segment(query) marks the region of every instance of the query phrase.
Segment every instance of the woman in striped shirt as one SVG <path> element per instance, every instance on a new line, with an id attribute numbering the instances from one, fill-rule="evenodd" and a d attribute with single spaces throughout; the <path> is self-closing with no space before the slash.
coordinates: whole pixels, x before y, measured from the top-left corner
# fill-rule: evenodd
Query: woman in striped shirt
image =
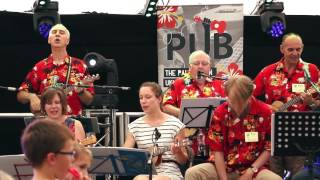
<path id="1" fill-rule="evenodd" d="M 139 92 L 140 105 L 145 114 L 144 116 L 137 119 L 128 125 L 129 131 L 124 144 L 124 147 L 128 147 L 133 148 L 136 144 L 139 149 L 145 149 L 150 150 L 157 144 L 157 149 L 155 152 L 163 151 L 165 149 L 170 149 L 162 153 L 161 161 L 159 164 L 159 159 L 154 158 L 155 169 L 157 174 L 153 176 L 153 180 L 182 180 L 183 178 L 179 168 L 179 164 L 183 164 L 187 162 L 188 158 L 186 150 L 184 147 L 175 142 L 181 142 L 184 138 L 183 129 L 185 126 L 180 120 L 163 112 L 161 107 L 162 101 L 162 94 L 161 87 L 157 83 L 151 82 L 146 82 L 141 85 Z M 148 180 L 148 175 L 137 175 L 134 180 Z"/>

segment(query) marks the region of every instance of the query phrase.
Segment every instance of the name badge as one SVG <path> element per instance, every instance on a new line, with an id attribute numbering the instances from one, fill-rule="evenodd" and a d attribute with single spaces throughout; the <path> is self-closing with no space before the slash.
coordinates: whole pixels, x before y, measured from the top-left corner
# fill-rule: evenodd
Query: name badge
<path id="1" fill-rule="evenodd" d="M 245 132 L 245 142 L 258 142 L 258 132 Z"/>
<path id="2" fill-rule="evenodd" d="M 305 88 L 306 90 L 305 84 L 297 84 L 293 83 L 292 86 L 292 92 L 298 93 L 305 92 Z"/>

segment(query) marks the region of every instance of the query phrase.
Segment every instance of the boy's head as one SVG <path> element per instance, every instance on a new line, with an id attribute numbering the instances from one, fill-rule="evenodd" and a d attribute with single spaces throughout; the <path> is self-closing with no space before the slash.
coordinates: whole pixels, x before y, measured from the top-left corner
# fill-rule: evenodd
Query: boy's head
<path id="1" fill-rule="evenodd" d="M 45 120 L 36 120 L 29 124 L 26 129 L 25 129 L 21 138 L 21 145 L 23 152 L 30 162 L 35 169 L 39 169 L 48 168 L 54 176 L 58 178 L 66 175 L 74 160 L 75 153 L 74 146 L 74 137 L 70 130 L 65 126 L 49 120 L 43 119 Z"/>

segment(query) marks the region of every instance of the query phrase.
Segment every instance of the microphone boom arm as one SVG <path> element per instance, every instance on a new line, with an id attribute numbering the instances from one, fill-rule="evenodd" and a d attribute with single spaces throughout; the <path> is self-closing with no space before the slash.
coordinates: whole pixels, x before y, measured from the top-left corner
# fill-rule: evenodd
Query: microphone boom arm
<path id="1" fill-rule="evenodd" d="M 228 80 L 228 77 L 227 76 L 223 77 L 211 76 L 210 75 L 200 71 L 198 71 L 197 74 L 197 79 L 201 79 L 201 77 L 205 77 L 209 78 L 213 80 L 213 79 L 222 80 Z"/>

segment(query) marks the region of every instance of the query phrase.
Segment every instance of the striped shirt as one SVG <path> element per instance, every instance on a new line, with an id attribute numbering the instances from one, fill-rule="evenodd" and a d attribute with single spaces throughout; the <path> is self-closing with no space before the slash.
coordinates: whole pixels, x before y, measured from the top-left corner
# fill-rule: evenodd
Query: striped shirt
<path id="1" fill-rule="evenodd" d="M 157 142 L 159 148 L 170 147 L 173 142 L 175 137 L 185 125 L 178 119 L 172 116 L 168 116 L 165 122 L 159 126 L 155 127 L 156 126 L 151 126 L 144 121 L 144 116 L 137 119 L 128 125 L 129 132 L 132 133 L 139 149 L 149 149 L 153 147 L 153 143 L 152 138 L 155 137 L 154 133 L 156 127 L 161 135 Z M 172 175 L 169 177 L 175 176 L 174 180 L 175 178 L 183 179 L 182 175 L 179 168 L 177 164 L 173 162 L 163 162 L 158 166 L 156 166 L 156 171 L 158 175 L 167 175 L 165 176 Z M 162 160 L 176 160 L 175 155 L 173 155 L 171 151 L 166 151 L 162 156 Z"/>

